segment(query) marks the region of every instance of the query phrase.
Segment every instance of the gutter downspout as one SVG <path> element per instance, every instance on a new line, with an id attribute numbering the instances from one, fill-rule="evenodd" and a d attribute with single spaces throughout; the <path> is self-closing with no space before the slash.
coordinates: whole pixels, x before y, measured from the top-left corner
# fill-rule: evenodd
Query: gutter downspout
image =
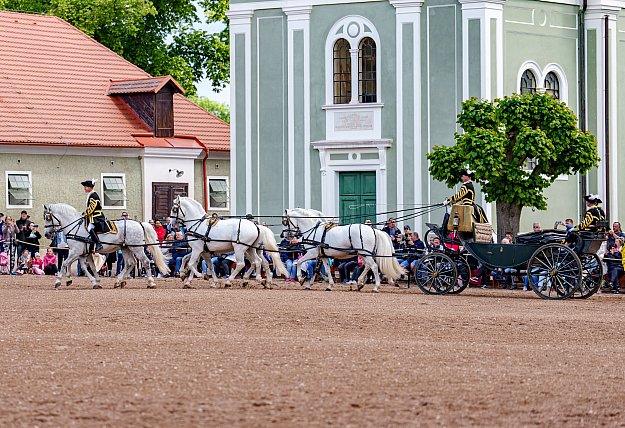
<path id="1" fill-rule="evenodd" d="M 605 73 L 604 80 L 605 125 L 605 129 L 604 133 L 605 137 L 605 173 L 606 185 L 605 203 L 606 221 L 610 222 L 609 216 L 611 205 L 611 200 L 610 196 L 611 192 L 610 173 L 610 94 L 609 77 L 610 79 L 609 66 L 609 15 L 604 15 L 604 30 L 605 44 L 604 61 Z"/>
<path id="2" fill-rule="evenodd" d="M 203 145 L 203 150 L 205 154 L 203 161 L 202 159 L 203 181 L 203 201 L 204 209 L 207 213 L 208 211 L 208 196 L 207 173 L 206 164 L 209 154 L 209 150 L 204 146 Z"/>
<path id="3" fill-rule="evenodd" d="M 578 44 L 579 56 L 578 54 L 579 78 L 580 98 L 579 102 L 580 106 L 579 122 L 580 130 L 584 132 L 587 130 L 586 117 L 587 112 L 586 83 L 587 74 L 586 65 L 586 48 L 585 25 L 585 13 L 588 7 L 587 0 L 583 0 L 582 7 L 578 15 L 579 25 Z M 583 199 L 587 192 L 587 175 L 582 173 L 581 180 L 581 194 L 579 199 L 580 203 L 580 208 L 579 213 L 581 213 L 579 221 L 583 217 L 586 209 L 584 199 Z"/>

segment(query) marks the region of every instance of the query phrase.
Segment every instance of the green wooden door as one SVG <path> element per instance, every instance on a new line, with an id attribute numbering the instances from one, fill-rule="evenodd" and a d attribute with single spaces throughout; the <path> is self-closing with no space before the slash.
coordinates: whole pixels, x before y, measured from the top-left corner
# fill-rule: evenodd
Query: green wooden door
<path id="1" fill-rule="evenodd" d="M 339 210 L 340 220 L 342 224 L 357 223 L 363 223 L 367 217 L 375 223 L 376 203 L 376 173 L 372 171 L 368 172 L 339 172 Z"/>

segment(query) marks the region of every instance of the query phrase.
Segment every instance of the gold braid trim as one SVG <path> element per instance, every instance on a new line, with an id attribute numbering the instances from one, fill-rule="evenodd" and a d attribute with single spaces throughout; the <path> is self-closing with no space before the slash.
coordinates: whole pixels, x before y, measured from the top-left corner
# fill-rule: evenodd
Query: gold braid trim
<path id="1" fill-rule="evenodd" d="M 452 196 L 449 200 L 449 204 L 454 204 L 459 202 L 463 204 L 472 204 L 474 201 L 474 196 L 467 186 L 463 184 L 456 194 Z"/>

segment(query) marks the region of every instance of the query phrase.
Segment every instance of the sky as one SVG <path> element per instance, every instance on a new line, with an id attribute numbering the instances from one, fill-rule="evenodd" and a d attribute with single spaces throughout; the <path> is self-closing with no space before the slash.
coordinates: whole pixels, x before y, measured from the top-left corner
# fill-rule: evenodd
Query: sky
<path id="1" fill-rule="evenodd" d="M 230 86 L 228 85 L 218 93 L 214 92 L 212 88 L 211 81 L 208 79 L 204 79 L 196 85 L 199 96 L 206 97 L 212 100 L 229 105 L 230 101 Z M 216 32 L 220 31 L 225 27 L 221 24 L 217 23 L 211 24 L 207 24 L 203 13 L 202 12 L 202 7 L 195 2 L 199 17 L 202 22 L 195 25 L 195 28 L 202 29 L 209 31 Z"/>

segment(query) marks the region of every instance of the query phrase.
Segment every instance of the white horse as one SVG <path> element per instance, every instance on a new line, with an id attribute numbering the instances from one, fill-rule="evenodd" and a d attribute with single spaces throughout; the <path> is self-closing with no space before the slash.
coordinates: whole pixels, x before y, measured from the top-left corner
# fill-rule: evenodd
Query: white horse
<path id="1" fill-rule="evenodd" d="M 127 284 L 125 279 L 135 266 L 137 259 L 145 267 L 148 280 L 148 288 L 155 288 L 155 283 L 149 268 L 150 262 L 144 251 L 145 245 L 152 255 L 157 268 L 163 274 L 168 273 L 167 258 L 158 246 L 158 238 L 154 229 L 149 223 L 130 220 L 113 220 L 118 232 L 102 235 L 101 242 L 104 248 L 98 253 L 105 254 L 121 249 L 123 254 L 125 263 L 124 268 L 117 277 L 114 288 L 123 287 Z M 49 240 L 59 231 L 63 231 L 67 239 L 69 253 L 62 266 L 57 276 L 55 284 L 56 289 L 60 286 L 64 271 L 66 275 L 66 285 L 72 285 L 70 265 L 78 258 L 94 288 L 102 288 L 99 283 L 100 279 L 89 253 L 90 243 L 88 233 L 84 225 L 84 216 L 69 204 L 53 204 L 44 207 L 45 235 Z M 86 269 L 87 265 L 92 269 L 93 275 Z"/>
<path id="2" fill-rule="evenodd" d="M 301 274 L 304 262 L 321 257 L 329 282 L 326 290 L 330 291 L 334 283 L 330 270 L 328 256 L 337 259 L 348 259 L 358 255 L 362 257 L 365 265 L 365 269 L 358 279 L 358 291 L 363 288 L 369 270 L 372 270 L 375 279 L 374 292 L 378 292 L 380 281 L 379 269 L 392 283 L 404 274 L 404 270 L 393 256 L 393 248 L 391 239 L 386 233 L 363 224 L 339 225 L 333 225 L 325 220 L 326 216 L 319 211 L 315 210 L 298 208 L 285 211 L 285 217 L 283 223 L 287 228 L 290 234 L 294 234 L 300 237 L 306 253 L 298 262 L 298 280 L 303 283 Z M 313 280 L 309 277 L 306 289 L 310 288 Z"/>
<path id="3" fill-rule="evenodd" d="M 184 280 L 184 288 L 190 288 L 190 283 L 194 276 L 203 276 L 197 269 L 200 256 L 204 259 L 215 283 L 218 281 L 211 262 L 212 254 L 221 254 L 234 251 L 235 255 L 236 265 L 225 285 L 229 287 L 232 281 L 245 266 L 245 256 L 250 260 L 256 271 L 256 278 L 260 279 L 262 264 L 267 272 L 267 286 L 271 289 L 271 274 L 266 261 L 261 252 L 259 258 L 259 249 L 265 248 L 270 251 L 271 257 L 278 274 L 286 274 L 286 269 L 280 258 L 276 241 L 274 236 L 270 229 L 256 224 L 246 219 L 228 219 L 220 220 L 211 225 L 207 214 L 200 203 L 190 198 L 177 196 L 174 202 L 170 216 L 178 222 L 184 225 L 191 250 L 191 254 L 183 260 L 182 267 L 186 263 L 191 272 Z M 252 269 L 245 273 L 244 281 L 248 279 Z"/>

